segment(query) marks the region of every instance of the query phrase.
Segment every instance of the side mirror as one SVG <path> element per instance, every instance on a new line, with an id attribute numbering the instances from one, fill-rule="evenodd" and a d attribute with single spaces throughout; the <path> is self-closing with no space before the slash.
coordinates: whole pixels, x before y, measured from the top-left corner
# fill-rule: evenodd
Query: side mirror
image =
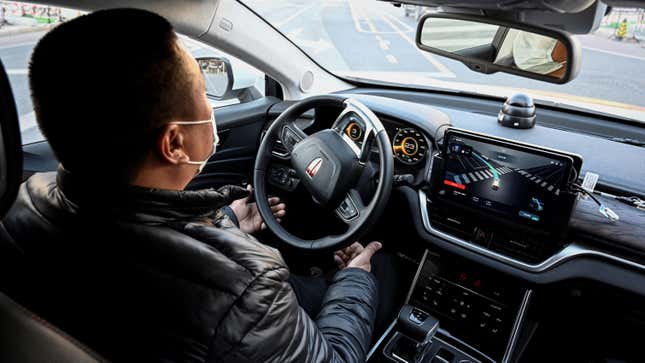
<path id="1" fill-rule="evenodd" d="M 459 14 L 431 14 L 424 15 L 417 26 L 416 43 L 421 50 L 460 61 L 472 70 L 486 74 L 502 72 L 553 83 L 565 83 L 575 78 L 578 73 L 581 53 L 579 43 L 567 33 L 552 29 L 544 29 L 485 17 Z"/>
<path id="2" fill-rule="evenodd" d="M 204 79 L 207 94 L 219 100 L 230 98 L 234 96 L 233 87 L 234 82 L 232 68 L 230 63 L 226 58 L 212 57 L 205 57 L 203 58 L 196 58 Z"/>

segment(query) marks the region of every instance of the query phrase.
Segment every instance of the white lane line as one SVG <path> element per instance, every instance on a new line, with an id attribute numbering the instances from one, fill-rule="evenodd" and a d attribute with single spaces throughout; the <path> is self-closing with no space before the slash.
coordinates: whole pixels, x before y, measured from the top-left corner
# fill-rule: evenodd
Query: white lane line
<path id="1" fill-rule="evenodd" d="M 627 58 L 645 61 L 645 57 L 643 57 L 632 55 L 602 49 L 591 47 L 583 46 L 583 49 L 587 49 L 593 51 L 599 52 L 612 55 L 619 56 Z"/>
<path id="2" fill-rule="evenodd" d="M 20 68 L 22 69 L 7 69 L 6 72 L 9 75 L 28 75 L 28 69 L 24 68 Z"/>
<path id="3" fill-rule="evenodd" d="M 398 62 L 397 58 L 394 56 L 390 54 L 387 54 L 386 57 L 389 63 L 393 64 L 397 64 Z"/>
<path id="4" fill-rule="evenodd" d="M 358 32 L 365 33 L 378 33 L 376 28 L 369 18 L 365 13 L 363 8 L 356 5 L 350 1 L 349 3 L 350 11 L 353 20 L 355 24 L 355 27 Z M 368 28 L 364 30 L 362 22 L 365 22 Z"/>
<path id="5" fill-rule="evenodd" d="M 413 30 L 416 34 L 416 29 L 413 27 L 412 27 L 406 23 L 399 19 L 395 17 L 390 14 L 386 14 L 386 16 L 402 25 L 406 28 L 405 32 L 413 32 Z"/>
<path id="6" fill-rule="evenodd" d="M 382 50 L 386 51 L 389 50 L 390 42 L 389 40 L 386 40 L 382 38 L 383 37 L 377 35 L 376 38 L 379 44 L 379 46 Z"/>
<path id="7" fill-rule="evenodd" d="M 20 43 L 17 43 L 9 45 L 0 46 L 0 49 L 6 49 L 18 47 L 28 46 L 32 46 L 38 43 L 36 42 L 24 42 Z"/>
<path id="8" fill-rule="evenodd" d="M 299 16 L 306 11 L 311 9 L 319 3 L 315 2 L 310 5 L 300 9 L 285 19 L 279 22 L 274 23 L 275 28 L 280 28 L 293 20 Z"/>
<path id="9" fill-rule="evenodd" d="M 444 77 L 448 77 L 452 78 L 457 77 L 449 69 L 437 60 L 429 53 L 421 50 L 417 48 L 415 41 L 411 39 L 408 35 L 399 28 L 390 20 L 385 16 L 381 16 L 382 20 L 386 23 L 400 36 L 406 41 L 435 67 L 440 73 L 444 74 Z"/>

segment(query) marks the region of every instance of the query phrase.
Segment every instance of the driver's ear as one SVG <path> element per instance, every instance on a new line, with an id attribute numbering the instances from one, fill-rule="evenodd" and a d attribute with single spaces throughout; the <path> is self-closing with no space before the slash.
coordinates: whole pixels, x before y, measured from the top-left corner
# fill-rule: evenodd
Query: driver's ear
<path id="1" fill-rule="evenodd" d="M 171 124 L 166 126 L 157 141 L 157 147 L 162 160 L 172 164 L 182 164 L 189 160 L 189 158 L 184 149 L 184 136 L 179 126 Z"/>

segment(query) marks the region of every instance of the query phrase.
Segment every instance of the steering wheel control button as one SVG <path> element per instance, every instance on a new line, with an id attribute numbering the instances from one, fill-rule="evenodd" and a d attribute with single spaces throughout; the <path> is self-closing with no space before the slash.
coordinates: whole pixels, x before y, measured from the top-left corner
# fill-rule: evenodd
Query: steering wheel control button
<path id="1" fill-rule="evenodd" d="M 293 169 L 283 166 L 272 166 L 269 172 L 269 176 L 268 180 L 270 184 L 288 192 L 294 191 L 297 187 L 300 181 L 299 179 L 295 177 L 296 173 Z"/>
<path id="2" fill-rule="evenodd" d="M 354 218 L 358 215 L 358 211 L 352 200 L 348 197 L 341 202 L 341 203 L 337 209 L 338 212 L 341 217 L 346 220 L 350 220 Z"/>

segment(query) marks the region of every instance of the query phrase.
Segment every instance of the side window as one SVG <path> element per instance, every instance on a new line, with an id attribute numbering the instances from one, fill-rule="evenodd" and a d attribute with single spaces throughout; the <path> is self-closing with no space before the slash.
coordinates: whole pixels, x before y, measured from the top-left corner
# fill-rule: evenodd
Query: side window
<path id="1" fill-rule="evenodd" d="M 27 144 L 45 140 L 38 129 L 30 95 L 28 77 L 28 65 L 31 54 L 38 40 L 57 24 L 83 14 L 76 10 L 17 2 L 9 2 L 1 1 L 0 6 L 0 58 L 6 70 L 13 91 L 20 122 L 22 143 Z"/>
<path id="2" fill-rule="evenodd" d="M 200 64 L 206 82 L 206 90 L 213 107 L 222 107 L 251 101 L 265 96 L 265 74 L 241 60 L 209 45 L 180 34 L 180 39 L 182 43 Z"/>

